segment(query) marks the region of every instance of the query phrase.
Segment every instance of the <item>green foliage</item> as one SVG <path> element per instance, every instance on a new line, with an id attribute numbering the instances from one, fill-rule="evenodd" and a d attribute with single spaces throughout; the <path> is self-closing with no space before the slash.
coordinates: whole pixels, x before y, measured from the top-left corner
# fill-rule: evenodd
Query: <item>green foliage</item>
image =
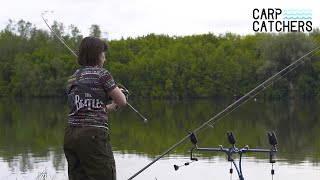
<path id="1" fill-rule="evenodd" d="M 174 36 L 149 34 L 145 36 L 109 41 L 110 49 L 107 54 L 105 66 L 112 74 L 116 81 L 125 85 L 131 92 L 132 96 L 139 97 L 166 97 L 173 98 L 241 96 L 307 53 L 320 44 L 320 29 L 315 29 L 311 34 L 300 33 L 292 33 L 272 34 L 260 33 L 242 36 L 236 34 L 228 33 L 217 36 L 210 33 L 201 35 L 181 36 Z M 63 96 L 66 80 L 77 68 L 76 58 L 65 48 L 53 33 L 38 29 L 29 22 L 21 20 L 15 24 L 11 19 L 8 24 L 0 33 L 0 96 Z M 320 66 L 319 61 L 311 61 L 306 63 L 284 77 L 261 94 L 268 98 L 307 97 L 319 97 L 320 82 L 319 78 Z M 52 28 L 73 50 L 77 49 L 83 37 L 77 27 L 70 25 L 67 30 L 63 24 L 55 21 Z M 90 28 L 90 35 L 101 37 L 102 33 L 98 24 L 93 24 Z M 310 59 L 319 59 L 320 55 L 314 55 Z"/>

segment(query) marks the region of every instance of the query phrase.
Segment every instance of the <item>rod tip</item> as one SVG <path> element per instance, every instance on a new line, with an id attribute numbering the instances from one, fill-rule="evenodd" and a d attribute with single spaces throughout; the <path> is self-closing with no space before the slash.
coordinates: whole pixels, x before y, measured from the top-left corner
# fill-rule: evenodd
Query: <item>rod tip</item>
<path id="1" fill-rule="evenodd" d="M 144 117 L 144 122 L 147 123 L 149 121 L 145 118 Z"/>

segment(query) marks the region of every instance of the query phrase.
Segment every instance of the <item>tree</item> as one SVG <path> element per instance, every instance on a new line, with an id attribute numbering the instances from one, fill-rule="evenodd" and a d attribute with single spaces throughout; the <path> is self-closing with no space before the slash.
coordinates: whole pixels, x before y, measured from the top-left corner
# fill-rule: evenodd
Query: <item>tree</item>
<path id="1" fill-rule="evenodd" d="M 230 33 L 217 36 L 213 34 L 182 36 L 174 36 L 150 34 L 134 38 L 129 37 L 111 41 L 105 66 L 111 73 L 117 82 L 121 83 L 130 89 L 132 96 L 143 97 L 202 97 L 242 95 L 247 92 L 291 63 L 304 55 L 320 43 L 320 31 L 316 29 L 311 34 L 298 33 L 269 34 L 263 33 L 242 36 Z M 69 75 L 73 73 L 77 66 L 76 59 L 52 32 L 38 29 L 28 22 L 21 20 L 17 23 L 10 19 L 8 24 L 0 33 L 0 95 L 5 96 L 9 95 L 30 96 L 62 96 L 65 92 L 65 83 Z M 282 78 L 273 85 L 273 89 L 268 89 L 265 94 L 270 97 L 320 97 L 320 61 L 314 61 L 305 64 L 298 69 L 299 73 L 292 72 Z M 63 24 L 55 21 L 51 28 L 73 50 L 77 49 L 83 37 L 76 26 L 70 25 L 67 33 Z M 90 35 L 101 38 L 100 25 L 93 24 L 90 28 Z M 320 55 L 314 55 L 309 59 L 319 59 Z"/>
<path id="2" fill-rule="evenodd" d="M 94 25 L 91 25 L 90 30 L 90 36 L 95 36 L 93 37 L 101 38 L 101 33 L 100 26 L 96 24 L 92 24 Z"/>
<path id="3" fill-rule="evenodd" d="M 17 30 L 20 37 L 25 38 L 30 38 L 32 34 L 32 24 L 29 22 L 25 22 L 25 21 L 21 19 L 17 24 L 18 28 Z"/>

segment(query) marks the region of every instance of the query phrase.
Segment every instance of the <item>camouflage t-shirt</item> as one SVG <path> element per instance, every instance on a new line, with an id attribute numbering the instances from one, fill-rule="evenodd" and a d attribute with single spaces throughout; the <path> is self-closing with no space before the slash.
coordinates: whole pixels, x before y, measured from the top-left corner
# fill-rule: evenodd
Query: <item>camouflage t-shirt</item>
<path id="1" fill-rule="evenodd" d="M 77 82 L 81 83 L 102 96 L 106 96 L 107 97 L 109 92 L 116 87 L 117 87 L 113 78 L 109 72 L 105 69 L 101 68 L 90 67 L 86 67 L 78 70 L 69 78 L 67 86 L 68 92 L 68 104 L 70 110 L 68 116 L 68 124 L 76 126 L 91 126 L 108 127 L 108 118 L 106 109 L 106 105 L 102 100 L 98 98 L 90 92 L 86 92 L 86 90 L 74 84 Z"/>

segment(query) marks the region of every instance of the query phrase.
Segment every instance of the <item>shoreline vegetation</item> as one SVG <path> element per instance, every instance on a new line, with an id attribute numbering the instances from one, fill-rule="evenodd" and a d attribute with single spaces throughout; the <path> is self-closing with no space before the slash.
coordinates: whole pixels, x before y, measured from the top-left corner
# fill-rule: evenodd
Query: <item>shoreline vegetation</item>
<path id="1" fill-rule="evenodd" d="M 106 55 L 107 61 L 104 67 L 110 71 L 117 82 L 126 86 L 134 98 L 171 99 L 228 97 L 241 97 L 255 87 L 316 47 L 320 45 L 320 29 L 315 29 L 310 33 L 281 33 L 277 34 L 265 33 L 257 33 L 253 35 L 240 35 L 229 33 L 217 35 L 210 33 L 198 35 L 182 36 L 174 36 L 150 34 L 134 38 L 131 37 L 108 41 L 110 48 Z M 76 59 L 50 31 L 39 29 L 29 22 L 21 20 L 16 23 L 9 19 L 7 26 L 0 31 L 0 97 L 62 97 L 66 95 L 65 85 L 68 78 L 78 67 Z M 264 91 L 259 94 L 259 98 L 272 99 L 320 99 L 320 53 L 313 56 L 303 64 L 282 78 Z M 61 23 L 55 21 L 51 28 L 75 51 L 83 37 L 78 28 L 73 25 L 66 27 Z M 90 28 L 90 35 L 102 38 L 102 34 L 99 25 L 93 24 Z"/>

